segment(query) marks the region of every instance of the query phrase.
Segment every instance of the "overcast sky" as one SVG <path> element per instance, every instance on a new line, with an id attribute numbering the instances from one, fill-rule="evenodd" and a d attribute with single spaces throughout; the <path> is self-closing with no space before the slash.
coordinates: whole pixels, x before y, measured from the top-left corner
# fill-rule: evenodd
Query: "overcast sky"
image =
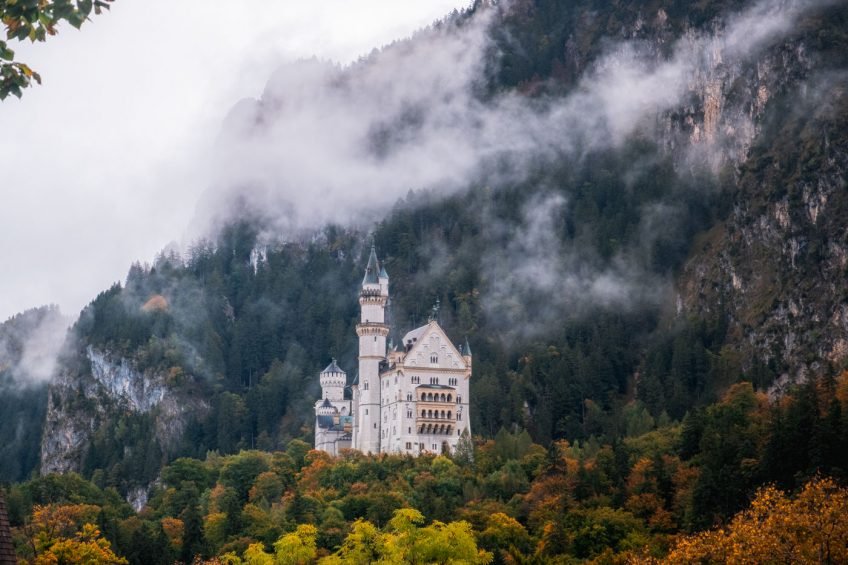
<path id="1" fill-rule="evenodd" d="M 43 74 L 44 85 L 27 90 L 22 100 L 6 99 L 0 106 L 0 321 L 24 309 L 48 303 L 58 304 L 66 315 L 74 315 L 101 290 L 124 278 L 131 261 L 149 261 L 169 242 L 183 242 L 204 182 L 198 182 L 197 165 L 208 152 L 225 115 L 240 98 L 259 96 L 275 67 L 311 55 L 347 64 L 376 47 L 401 38 L 468 2 L 457 0 L 244 0 L 236 3 L 213 0 L 117 0 L 110 12 L 87 23 L 80 32 L 63 25 L 60 35 L 38 45 L 15 44 L 18 57 Z"/>

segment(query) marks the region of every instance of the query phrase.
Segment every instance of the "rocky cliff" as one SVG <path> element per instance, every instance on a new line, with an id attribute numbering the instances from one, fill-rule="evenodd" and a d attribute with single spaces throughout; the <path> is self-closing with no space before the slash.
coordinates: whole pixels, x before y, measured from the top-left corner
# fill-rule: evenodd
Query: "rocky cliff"
<path id="1" fill-rule="evenodd" d="M 139 371 L 131 360 L 88 346 L 81 361 L 82 369 L 75 371 L 67 367 L 62 368 L 51 385 L 41 447 L 41 470 L 43 474 L 82 471 L 96 434 L 100 432 L 115 436 L 122 432 L 114 426 L 125 426 L 134 417 L 149 417 L 148 437 L 121 438 L 136 446 L 125 445 L 125 450 L 138 449 L 141 444 L 149 447 L 141 455 L 154 457 L 156 465 L 165 460 L 168 453 L 173 452 L 181 440 L 189 418 L 201 416 L 209 408 L 204 401 L 190 397 L 175 387 L 169 374 L 151 370 Z M 136 474 L 141 469 L 126 469 Z"/>

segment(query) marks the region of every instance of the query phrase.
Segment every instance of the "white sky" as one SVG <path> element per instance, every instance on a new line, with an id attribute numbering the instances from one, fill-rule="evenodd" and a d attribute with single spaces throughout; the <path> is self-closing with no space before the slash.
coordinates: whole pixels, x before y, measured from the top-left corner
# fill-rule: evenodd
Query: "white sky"
<path id="1" fill-rule="evenodd" d="M 88 22 L 79 32 L 66 25 L 44 45 L 12 44 L 19 57 L 43 75 L 44 85 L 27 90 L 20 101 L 13 98 L 0 103 L 0 321 L 24 309 L 48 303 L 58 303 L 65 314 L 73 316 L 100 291 L 123 279 L 132 261 L 150 261 L 167 243 L 183 240 L 203 186 L 197 166 L 215 138 L 222 119 L 239 98 L 258 97 L 274 69 L 283 63 L 312 55 L 345 63 L 428 24 L 469 1 L 449 0 L 244 0 L 235 3 L 216 0 L 116 0 L 111 11 Z"/>

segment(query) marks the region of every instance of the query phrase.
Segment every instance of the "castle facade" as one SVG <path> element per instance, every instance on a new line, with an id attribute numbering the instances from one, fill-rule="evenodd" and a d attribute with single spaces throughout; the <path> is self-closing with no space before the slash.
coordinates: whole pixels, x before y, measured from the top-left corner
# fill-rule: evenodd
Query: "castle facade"
<path id="1" fill-rule="evenodd" d="M 344 448 L 353 448 L 365 453 L 400 453 L 413 454 L 453 452 L 463 434 L 470 434 L 469 391 L 472 363 L 471 351 L 466 339 L 465 345 L 455 346 L 440 326 L 434 314 L 427 324 L 409 331 L 398 346 L 386 344 L 390 330 L 385 313 L 389 299 L 389 277 L 378 261 L 373 245 L 359 294 L 360 322 L 356 328 L 359 339 L 358 373 L 350 386 L 351 398 L 345 399 L 347 376 L 334 360 L 319 376 L 323 397 L 316 402 L 315 448 L 336 455 Z"/>

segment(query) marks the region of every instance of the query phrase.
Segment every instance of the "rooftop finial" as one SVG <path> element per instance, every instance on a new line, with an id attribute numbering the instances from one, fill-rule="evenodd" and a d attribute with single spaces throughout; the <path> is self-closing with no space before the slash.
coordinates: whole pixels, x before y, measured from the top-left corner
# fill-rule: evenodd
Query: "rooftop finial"
<path id="1" fill-rule="evenodd" d="M 429 321 L 438 321 L 438 316 L 440 308 L 440 300 L 438 297 L 432 309 L 431 315 L 429 317 Z"/>

